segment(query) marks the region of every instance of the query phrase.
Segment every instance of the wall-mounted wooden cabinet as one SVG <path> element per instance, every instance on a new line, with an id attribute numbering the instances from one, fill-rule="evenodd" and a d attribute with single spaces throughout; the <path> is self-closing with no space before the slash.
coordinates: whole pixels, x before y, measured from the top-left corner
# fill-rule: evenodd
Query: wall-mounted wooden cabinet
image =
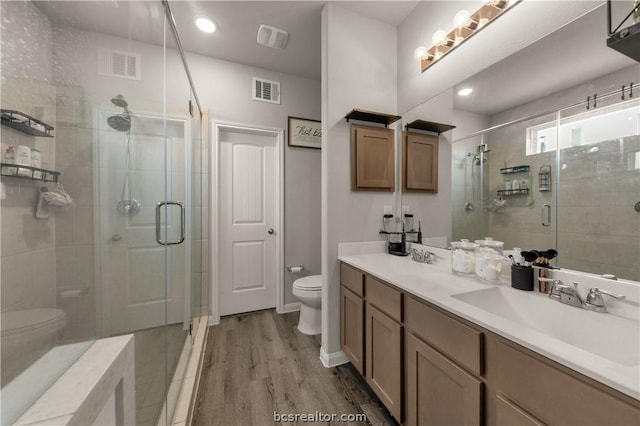
<path id="1" fill-rule="evenodd" d="M 438 193 L 438 146 L 439 140 L 438 136 L 408 132 L 403 132 L 403 155 L 402 162 L 403 190 L 410 192 L 417 191 Z"/>
<path id="2" fill-rule="evenodd" d="M 395 191 L 395 172 L 394 139 L 395 131 L 391 129 L 351 124 L 351 159 L 352 191 Z"/>

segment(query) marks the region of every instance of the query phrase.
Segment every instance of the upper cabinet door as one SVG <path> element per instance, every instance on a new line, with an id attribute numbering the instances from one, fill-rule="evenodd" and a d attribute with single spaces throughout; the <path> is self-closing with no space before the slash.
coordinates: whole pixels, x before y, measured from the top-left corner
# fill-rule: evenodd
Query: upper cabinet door
<path id="1" fill-rule="evenodd" d="M 403 132 L 403 189 L 407 191 L 416 191 L 433 192 L 437 193 L 438 189 L 438 136 L 413 133 Z"/>
<path id="2" fill-rule="evenodd" d="M 351 144 L 352 190 L 364 190 L 395 191 L 394 147 L 394 130 L 390 129 L 358 125 L 351 125 Z"/>

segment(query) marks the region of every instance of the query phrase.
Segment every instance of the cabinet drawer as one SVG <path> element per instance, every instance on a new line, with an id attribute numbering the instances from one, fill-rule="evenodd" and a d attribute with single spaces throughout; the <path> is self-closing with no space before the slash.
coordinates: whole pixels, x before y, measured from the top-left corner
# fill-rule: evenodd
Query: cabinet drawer
<path id="1" fill-rule="evenodd" d="M 424 303 L 408 297 L 405 306 L 405 324 L 414 334 L 440 350 L 478 376 L 482 374 L 482 345 L 483 333 L 461 322 L 430 307 Z"/>
<path id="2" fill-rule="evenodd" d="M 352 291 L 356 294 L 362 297 L 364 296 L 364 273 L 344 263 L 341 263 L 340 272 L 340 276 L 341 284 L 346 287 Z"/>
<path id="3" fill-rule="evenodd" d="M 367 295 L 366 297 L 367 303 L 374 306 L 396 321 L 401 322 L 402 320 L 402 292 L 376 279 L 366 275 L 365 279 Z"/>
<path id="4" fill-rule="evenodd" d="M 625 425 L 640 424 L 640 403 L 636 402 L 629 404 L 611 394 L 603 385 L 590 384 L 580 379 L 577 373 L 571 374 L 551 361 L 542 361 L 525 349 L 499 339 L 496 345 L 494 358 L 489 360 L 491 370 L 496 372 L 496 389 L 524 410 L 547 424 L 570 425 Z"/>

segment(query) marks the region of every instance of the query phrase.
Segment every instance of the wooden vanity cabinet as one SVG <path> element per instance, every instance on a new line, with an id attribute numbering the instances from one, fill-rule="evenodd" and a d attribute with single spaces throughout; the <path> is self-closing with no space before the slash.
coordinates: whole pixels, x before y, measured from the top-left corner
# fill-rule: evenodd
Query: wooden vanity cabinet
<path id="1" fill-rule="evenodd" d="M 405 360 L 405 425 L 483 425 L 483 381 L 480 377 L 482 370 L 482 345 L 483 333 L 432 307 L 411 297 L 406 297 L 405 323 L 406 327 Z"/>
<path id="2" fill-rule="evenodd" d="M 395 133 L 393 129 L 351 124 L 351 160 L 352 190 L 357 191 L 363 190 L 376 191 L 395 191 L 395 164 L 394 145 Z"/>
<path id="3" fill-rule="evenodd" d="M 366 379 L 368 383 L 397 421 L 402 422 L 402 390 L 403 362 L 402 357 L 403 339 L 402 312 L 402 292 L 369 276 L 365 276 L 365 286 L 367 290 L 366 301 L 366 332 L 365 337 L 366 357 Z"/>
<path id="4" fill-rule="evenodd" d="M 364 273 L 343 263 L 341 268 L 341 346 L 343 351 L 358 371 L 363 375 L 365 374 L 364 343 L 364 314 L 365 310 L 364 293 Z"/>
<path id="5" fill-rule="evenodd" d="M 635 399 L 445 310 L 409 294 L 345 264 L 341 264 L 341 308 L 342 346 L 344 351 L 394 417 L 404 425 L 468 425 L 509 426 L 568 425 L 585 426 L 640 425 L 640 401 Z"/>
<path id="6" fill-rule="evenodd" d="M 515 343 L 491 333 L 487 340 L 487 378 L 491 388 L 488 397 L 488 424 L 511 426 L 516 420 L 523 425 L 565 425 L 586 426 L 640 425 L 640 401 L 635 400 Z"/>

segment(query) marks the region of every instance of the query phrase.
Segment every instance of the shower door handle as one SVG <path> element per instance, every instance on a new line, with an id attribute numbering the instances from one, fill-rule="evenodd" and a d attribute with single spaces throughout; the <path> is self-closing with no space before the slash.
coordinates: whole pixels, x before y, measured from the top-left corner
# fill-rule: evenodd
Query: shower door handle
<path id="1" fill-rule="evenodd" d="M 547 204 L 543 204 L 541 211 L 541 217 L 542 215 L 541 221 L 542 226 L 543 226 L 547 227 L 551 225 L 551 206 Z"/>
<path id="2" fill-rule="evenodd" d="M 155 229 L 156 227 L 156 240 L 158 244 L 163 245 L 178 245 L 185 241 L 185 208 L 183 203 L 178 201 L 165 201 L 157 203 L 156 208 Z M 160 223 L 161 221 L 161 208 L 166 205 L 167 206 L 175 205 L 180 207 L 180 239 L 176 241 L 166 241 L 162 240 Z"/>

